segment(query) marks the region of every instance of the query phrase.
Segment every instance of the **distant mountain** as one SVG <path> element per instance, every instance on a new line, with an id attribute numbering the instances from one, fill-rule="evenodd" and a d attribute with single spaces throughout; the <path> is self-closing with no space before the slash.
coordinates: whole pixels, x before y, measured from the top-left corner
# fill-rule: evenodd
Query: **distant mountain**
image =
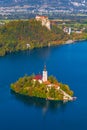
<path id="1" fill-rule="evenodd" d="M 32 5 L 33 4 L 38 4 L 43 3 L 38 0 L 0 0 L 0 6 L 17 6 L 15 5 L 22 6 L 28 4 Z M 44 0 L 40 0 L 42 1 Z"/>
<path id="2" fill-rule="evenodd" d="M 45 5 L 52 6 L 59 6 L 60 9 L 62 5 L 64 7 L 66 7 L 64 8 L 69 7 L 69 8 L 72 7 L 79 7 L 83 8 L 87 6 L 87 0 L 0 0 L 0 6 L 8 6 L 23 5 L 27 5 L 25 4 L 34 5 L 43 5 L 47 6 Z"/>
<path id="3" fill-rule="evenodd" d="M 81 15 L 86 14 L 87 16 L 87 0 L 0 0 L 0 19 L 5 18 L 27 18 L 32 17 L 32 13 L 34 17 L 36 15 L 38 14 L 43 15 L 43 14 L 46 15 L 51 16 L 53 17 L 54 15 L 58 17 L 59 16 L 61 16 L 58 14 L 63 14 L 63 16 L 68 15 L 74 16 L 71 14 L 83 14 Z M 7 17 L 4 17 L 5 16 Z"/>

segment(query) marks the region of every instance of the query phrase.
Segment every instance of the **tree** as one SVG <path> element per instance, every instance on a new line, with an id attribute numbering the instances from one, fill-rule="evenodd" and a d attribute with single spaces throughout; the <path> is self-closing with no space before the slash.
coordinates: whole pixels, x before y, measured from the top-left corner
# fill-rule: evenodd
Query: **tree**
<path id="1" fill-rule="evenodd" d="M 50 82 L 55 84 L 58 83 L 57 79 L 53 76 L 52 75 L 48 77 L 48 79 Z"/>

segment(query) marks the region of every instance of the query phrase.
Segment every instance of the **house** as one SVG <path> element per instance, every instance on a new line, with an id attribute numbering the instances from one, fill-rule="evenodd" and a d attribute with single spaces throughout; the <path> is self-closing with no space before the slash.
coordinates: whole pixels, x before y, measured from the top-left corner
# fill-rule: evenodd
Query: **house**
<path id="1" fill-rule="evenodd" d="M 71 33 L 71 28 L 70 27 L 68 28 L 69 27 L 64 27 L 63 31 L 70 35 Z"/>

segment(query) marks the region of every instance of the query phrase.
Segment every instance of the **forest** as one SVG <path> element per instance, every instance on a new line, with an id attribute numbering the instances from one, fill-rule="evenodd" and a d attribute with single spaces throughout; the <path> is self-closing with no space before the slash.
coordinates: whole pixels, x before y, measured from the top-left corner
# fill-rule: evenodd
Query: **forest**
<path id="1" fill-rule="evenodd" d="M 29 49 L 33 49 L 34 48 L 48 46 L 49 44 L 51 45 L 63 43 L 67 40 L 69 36 L 60 29 L 55 25 L 53 25 L 51 31 L 46 28 L 46 27 L 41 25 L 41 22 L 37 22 L 35 19 L 31 19 L 29 20 L 21 20 L 11 21 L 0 27 L 0 56 L 2 56 L 8 53 L 14 52 L 16 51 L 20 51 Z"/>

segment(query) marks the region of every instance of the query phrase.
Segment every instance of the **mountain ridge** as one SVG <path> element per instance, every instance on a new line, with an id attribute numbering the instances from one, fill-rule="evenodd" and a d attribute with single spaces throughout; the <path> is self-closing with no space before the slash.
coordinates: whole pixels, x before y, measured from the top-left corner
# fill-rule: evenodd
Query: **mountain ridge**
<path id="1" fill-rule="evenodd" d="M 87 0 L 61 0 L 63 1 L 59 0 L 53 0 L 55 1 L 49 0 L 39 0 L 41 1 L 37 0 L 8 0 L 10 1 L 6 0 L 0 0 L 0 6 L 15 6 L 19 5 L 17 6 L 30 5 L 42 5 L 40 6 L 44 5 L 47 6 L 45 5 L 49 6 L 62 6 L 66 8 L 67 6 L 71 6 L 68 8 L 73 7 L 77 7 L 78 9 L 78 7 L 82 8 L 87 7 Z M 62 7 L 58 7 L 60 8 Z"/>
<path id="2" fill-rule="evenodd" d="M 78 14 L 83 16 L 87 16 L 87 0 L 61 0 L 63 1 L 59 0 L 8 0 L 10 1 L 6 0 L 0 0 L 0 17 L 1 15 L 0 19 L 12 19 L 16 18 L 14 19 L 23 18 L 29 18 L 33 16 L 34 18 L 37 14 L 42 15 L 46 15 L 52 18 L 54 17 L 58 18 L 58 15 L 59 17 L 61 13 L 65 18 L 65 16 L 69 16 L 73 17 L 73 14 Z"/>

